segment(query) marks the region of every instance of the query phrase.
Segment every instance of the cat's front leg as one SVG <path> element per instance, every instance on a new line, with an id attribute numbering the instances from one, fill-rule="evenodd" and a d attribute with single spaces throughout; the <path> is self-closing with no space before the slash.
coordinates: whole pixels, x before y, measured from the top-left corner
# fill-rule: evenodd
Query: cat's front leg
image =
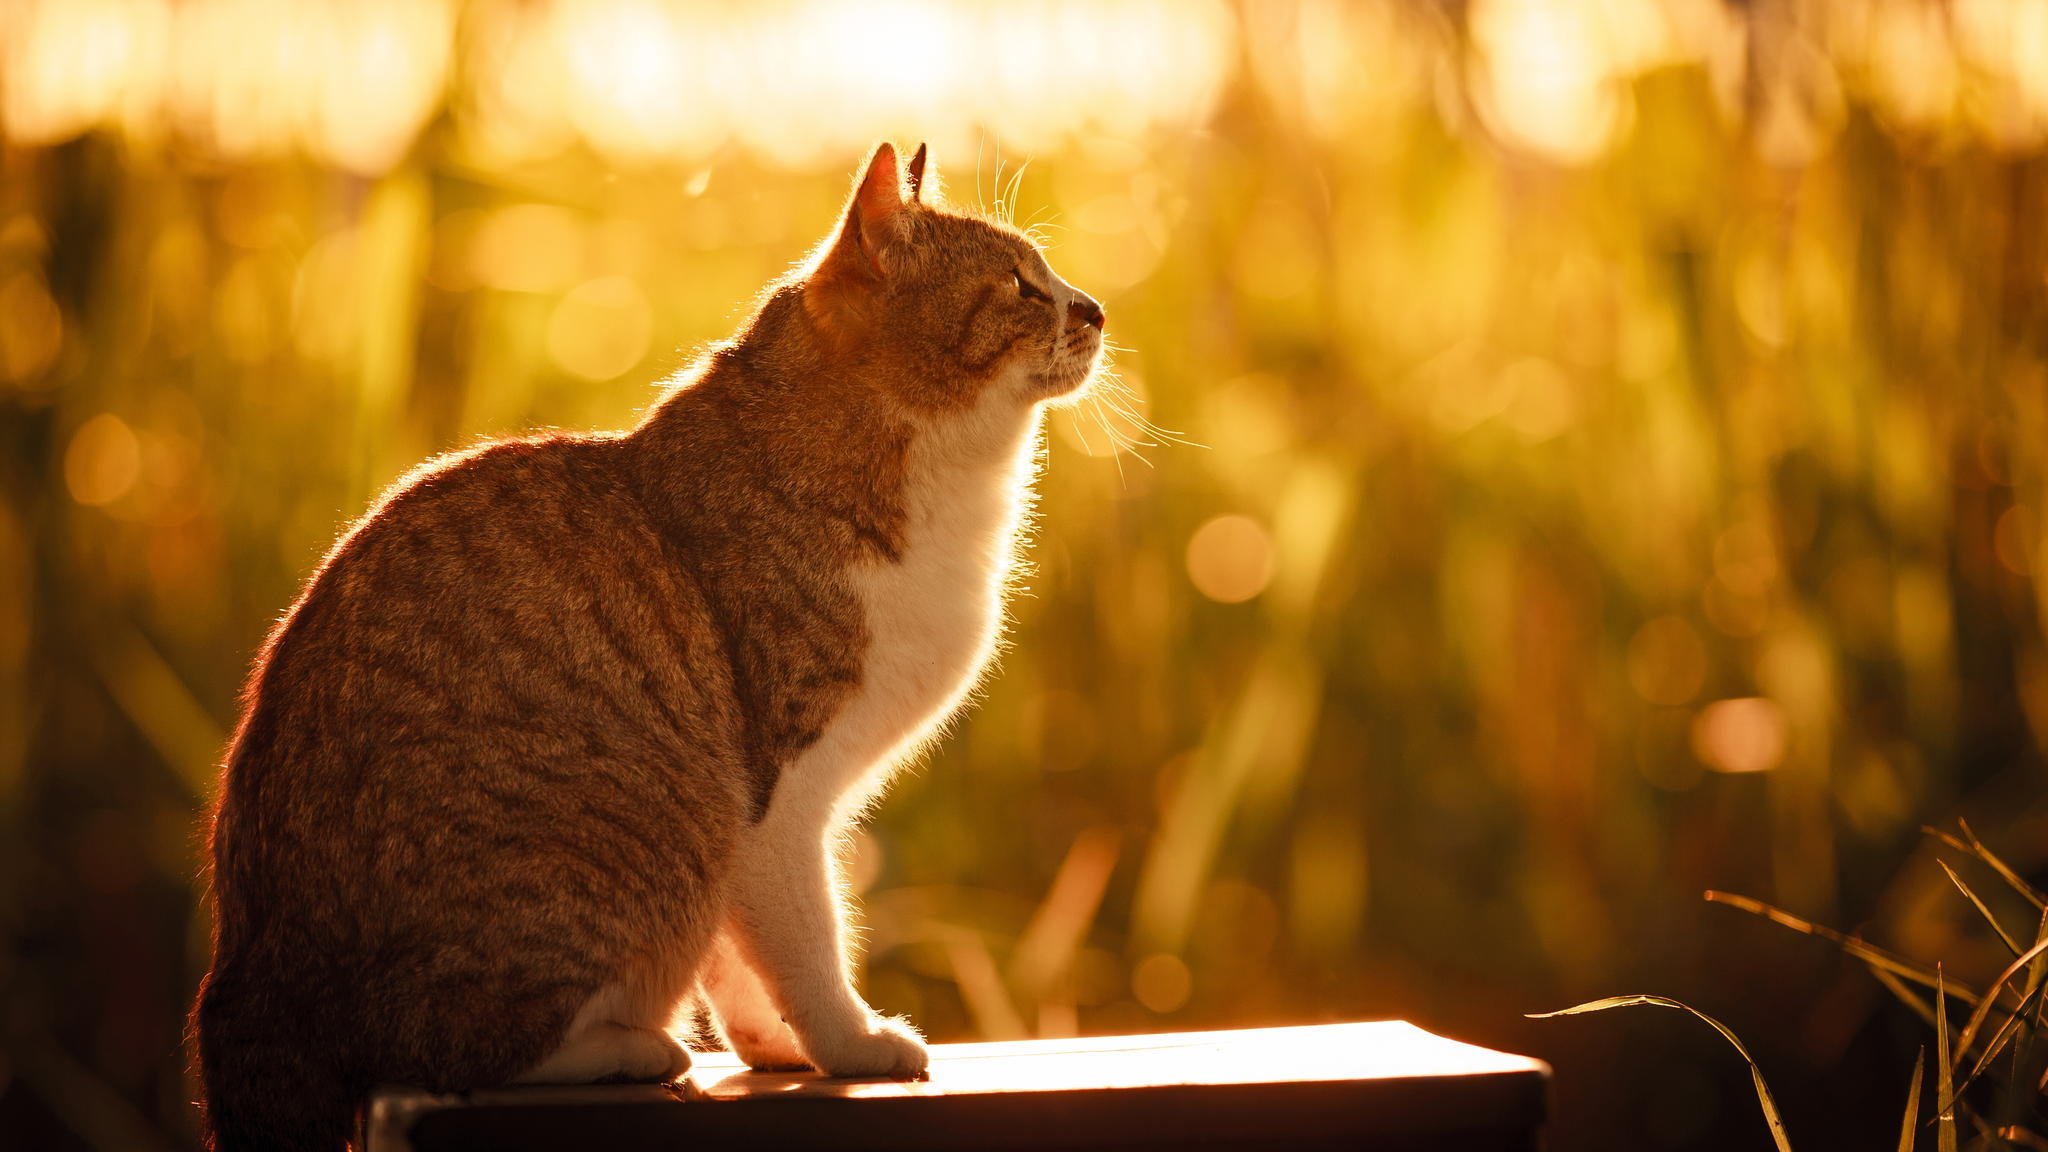
<path id="1" fill-rule="evenodd" d="M 752 831 L 730 884 L 729 927 L 738 949 L 761 977 L 774 1004 L 807 1061 L 826 1075 L 922 1078 L 928 1058 L 922 1041 L 907 1023 L 877 1016 L 852 988 L 845 955 L 845 932 L 834 863 L 821 821 L 805 820 L 797 813 L 774 807 Z"/>
<path id="2" fill-rule="evenodd" d="M 719 932 L 706 956 L 700 982 L 721 1034 L 733 1050 L 751 1068 L 761 1071 L 802 1069 L 810 1067 L 759 975 L 740 951 L 730 929 Z"/>

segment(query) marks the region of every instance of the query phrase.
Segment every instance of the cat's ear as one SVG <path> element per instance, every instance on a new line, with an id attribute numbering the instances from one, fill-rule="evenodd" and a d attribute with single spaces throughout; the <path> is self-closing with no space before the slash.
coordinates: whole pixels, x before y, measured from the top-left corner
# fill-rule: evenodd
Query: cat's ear
<path id="1" fill-rule="evenodd" d="M 848 202 L 839 229 L 820 249 L 807 275 L 804 293 L 805 308 L 825 332 L 844 334 L 865 330 L 873 289 L 899 273 L 907 259 L 914 203 L 905 196 L 896 150 L 886 142 L 879 145 L 868 160 Z"/>
<path id="2" fill-rule="evenodd" d="M 864 270 L 877 277 L 885 277 L 891 272 L 900 246 L 908 240 L 909 228 L 897 153 L 891 144 L 884 142 L 872 154 L 848 207 L 839 246 L 852 249 L 843 255 L 856 258 Z"/>
<path id="3" fill-rule="evenodd" d="M 921 202 L 928 157 L 928 145 L 921 141 L 910 163 L 909 170 L 910 201 Z"/>

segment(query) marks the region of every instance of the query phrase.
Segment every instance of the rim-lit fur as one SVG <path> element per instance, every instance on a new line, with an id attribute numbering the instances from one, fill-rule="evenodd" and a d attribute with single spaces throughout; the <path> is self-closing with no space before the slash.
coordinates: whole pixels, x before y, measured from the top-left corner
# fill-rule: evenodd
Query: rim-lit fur
<path id="1" fill-rule="evenodd" d="M 428 463 L 403 481 L 341 539 L 267 641 L 254 666 L 211 827 L 214 960 L 193 1013 L 212 1144 L 219 1148 L 341 1148 L 363 1095 L 380 1081 L 450 1092 L 508 1083 L 673 1078 L 689 1061 L 667 1030 L 693 991 L 707 997 L 729 1042 L 756 1066 L 809 1064 L 835 1074 L 918 1075 L 925 1053 L 909 1026 L 875 1017 L 850 986 L 832 846 L 840 826 L 958 707 L 994 650 L 1045 402 L 1081 388 L 1100 354 L 1101 307 L 1054 275 L 1034 246 L 1013 230 L 931 205 L 922 149 L 905 179 L 886 144 L 871 159 L 832 238 L 630 432 L 503 441 Z"/>

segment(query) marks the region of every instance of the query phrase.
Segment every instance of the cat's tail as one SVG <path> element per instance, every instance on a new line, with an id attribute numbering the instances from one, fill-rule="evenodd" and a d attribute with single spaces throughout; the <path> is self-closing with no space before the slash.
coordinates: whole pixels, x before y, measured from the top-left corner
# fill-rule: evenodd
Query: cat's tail
<path id="1" fill-rule="evenodd" d="M 334 1062 L 334 1053 L 321 1051 L 319 1038 L 298 1027 L 292 998 L 227 968 L 217 967 L 203 982 L 194 1012 L 204 1103 L 206 1146 L 214 1152 L 249 1152 L 260 1148 L 292 1152 L 342 1152 L 348 1146 L 361 1093 L 352 1088 Z"/>

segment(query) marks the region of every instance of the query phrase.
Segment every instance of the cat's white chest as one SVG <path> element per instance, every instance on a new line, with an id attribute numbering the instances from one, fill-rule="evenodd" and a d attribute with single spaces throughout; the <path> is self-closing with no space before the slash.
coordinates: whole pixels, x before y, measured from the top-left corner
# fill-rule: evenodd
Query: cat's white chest
<path id="1" fill-rule="evenodd" d="M 1009 493 L 925 493 L 912 500 L 902 553 L 896 562 L 862 574 L 861 592 L 866 604 L 870 636 L 863 683 L 900 702 L 905 723 L 914 727 L 930 713 L 947 711 L 988 659 L 1000 625 L 1000 597 L 1010 564 L 1015 515 Z"/>
<path id="2" fill-rule="evenodd" d="M 894 561 L 863 564 L 851 578 L 865 611 L 868 636 L 859 686 L 796 768 L 812 786 L 835 789 L 857 804 L 869 786 L 941 726 L 965 698 L 994 652 L 1002 624 L 1002 596 L 1010 574 L 1035 447 L 1035 422 L 1022 423 L 984 451 L 964 452 L 945 444 L 913 444 L 906 474 L 906 523 L 899 553 Z"/>

